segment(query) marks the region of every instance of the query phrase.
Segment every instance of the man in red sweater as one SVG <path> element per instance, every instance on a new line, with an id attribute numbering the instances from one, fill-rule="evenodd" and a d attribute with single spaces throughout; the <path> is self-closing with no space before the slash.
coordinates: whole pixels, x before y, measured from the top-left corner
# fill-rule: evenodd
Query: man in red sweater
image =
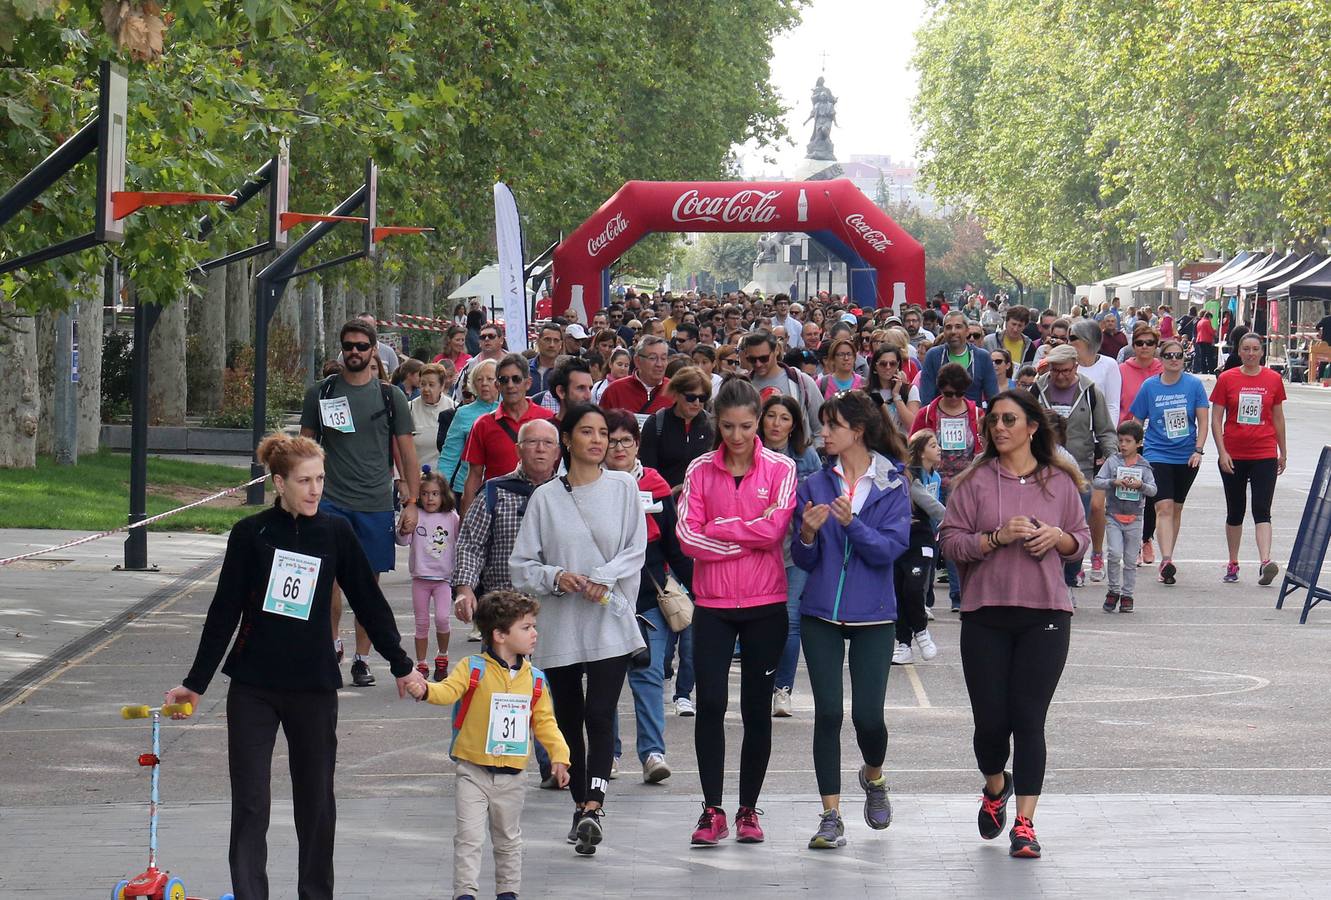
<path id="1" fill-rule="evenodd" d="M 624 409 L 638 416 L 640 421 L 658 410 L 671 406 L 673 401 L 667 394 L 664 376 L 669 354 L 668 344 L 662 337 L 648 335 L 640 340 L 635 355 L 636 370 L 628 377 L 620 379 L 608 385 L 599 403 L 605 409 Z"/>

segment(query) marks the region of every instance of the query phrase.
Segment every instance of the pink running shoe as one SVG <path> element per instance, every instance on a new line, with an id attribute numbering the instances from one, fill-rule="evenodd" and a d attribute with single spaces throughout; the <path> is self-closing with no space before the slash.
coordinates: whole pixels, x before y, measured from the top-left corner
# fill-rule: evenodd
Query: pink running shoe
<path id="1" fill-rule="evenodd" d="M 721 841 L 730 836 L 725 811 L 719 807 L 705 807 L 692 834 L 691 844 L 695 846 L 716 846 Z"/>
<path id="2" fill-rule="evenodd" d="M 736 812 L 737 843 L 762 843 L 765 839 L 765 835 L 758 821 L 758 810 L 748 807 L 740 807 Z"/>

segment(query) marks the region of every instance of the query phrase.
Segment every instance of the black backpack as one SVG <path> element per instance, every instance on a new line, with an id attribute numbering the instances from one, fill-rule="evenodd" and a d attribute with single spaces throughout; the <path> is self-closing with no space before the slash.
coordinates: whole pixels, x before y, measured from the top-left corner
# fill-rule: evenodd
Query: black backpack
<path id="1" fill-rule="evenodd" d="M 393 385 L 380 381 L 379 385 L 384 406 L 384 414 L 387 418 L 389 442 L 389 454 L 390 462 L 396 459 L 393 446 L 393 441 L 395 434 L 395 411 L 391 391 L 396 389 Z M 318 395 L 319 401 L 331 398 L 332 392 L 339 375 L 334 374 L 326 377 L 320 384 Z M 323 429 L 322 422 L 322 415 L 316 420 L 315 435 L 315 440 L 322 444 Z M 382 414 L 376 413 L 371 419 L 376 419 Z"/>

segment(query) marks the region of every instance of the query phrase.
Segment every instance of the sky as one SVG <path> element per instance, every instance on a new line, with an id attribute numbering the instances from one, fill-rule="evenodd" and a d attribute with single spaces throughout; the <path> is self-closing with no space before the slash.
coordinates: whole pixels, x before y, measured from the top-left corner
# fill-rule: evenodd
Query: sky
<path id="1" fill-rule="evenodd" d="M 739 150 L 745 177 L 792 171 L 804 156 L 813 123 L 803 124 L 810 112 L 810 93 L 820 73 L 837 100 L 837 124 L 831 132 L 835 153 L 843 160 L 853 153 L 888 154 L 898 161 L 915 159 L 915 137 L 909 113 L 915 90 L 915 74 L 908 65 L 914 48 L 914 33 L 925 17 L 926 0 L 813 0 L 804 10 L 801 24 L 773 41 L 772 81 L 790 110 L 785 121 L 796 146 L 780 146 L 759 152 L 749 145 Z M 775 167 L 765 162 L 764 157 L 776 157 Z"/>

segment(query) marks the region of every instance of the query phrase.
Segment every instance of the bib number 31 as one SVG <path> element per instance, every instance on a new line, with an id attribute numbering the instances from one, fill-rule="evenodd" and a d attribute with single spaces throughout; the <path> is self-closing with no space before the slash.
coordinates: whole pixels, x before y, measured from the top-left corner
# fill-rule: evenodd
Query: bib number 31
<path id="1" fill-rule="evenodd" d="M 491 695 L 491 705 L 485 753 L 491 756 L 526 756 L 529 750 L 529 723 L 531 712 L 531 695 L 497 693 Z"/>

